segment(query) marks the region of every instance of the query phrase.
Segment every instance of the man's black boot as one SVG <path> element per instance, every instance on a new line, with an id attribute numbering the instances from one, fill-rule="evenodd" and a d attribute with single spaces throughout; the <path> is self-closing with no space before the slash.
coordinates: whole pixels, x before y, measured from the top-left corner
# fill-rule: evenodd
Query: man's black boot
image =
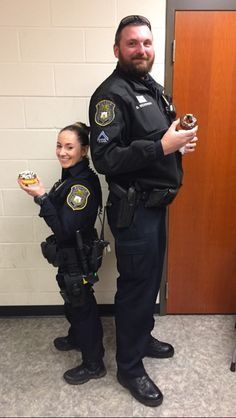
<path id="1" fill-rule="evenodd" d="M 92 363 L 88 366 L 83 363 L 75 368 L 69 370 L 65 372 L 63 376 L 67 383 L 71 384 L 72 385 L 82 384 L 87 382 L 92 379 L 97 379 L 101 378 L 106 375 L 106 369 L 103 362 L 99 362 L 101 363 Z"/>
<path id="2" fill-rule="evenodd" d="M 80 351 L 80 348 L 73 343 L 69 338 L 69 336 L 65 336 L 67 337 L 59 337 L 54 340 L 54 345 L 57 350 L 62 351 L 69 351 L 75 349 L 79 351 Z"/>
<path id="3" fill-rule="evenodd" d="M 174 348 L 171 344 L 164 342 L 162 342 L 156 339 L 152 336 L 151 335 L 150 341 L 145 354 L 146 357 L 159 358 L 168 358 L 173 357 L 174 353 Z"/>
<path id="4" fill-rule="evenodd" d="M 160 390 L 150 378 L 146 373 L 142 376 L 133 378 L 126 378 L 118 372 L 117 377 L 118 382 L 124 387 L 128 389 L 135 399 L 136 399 L 141 403 L 147 406 L 154 407 L 161 405 L 163 400 L 163 396 Z"/>

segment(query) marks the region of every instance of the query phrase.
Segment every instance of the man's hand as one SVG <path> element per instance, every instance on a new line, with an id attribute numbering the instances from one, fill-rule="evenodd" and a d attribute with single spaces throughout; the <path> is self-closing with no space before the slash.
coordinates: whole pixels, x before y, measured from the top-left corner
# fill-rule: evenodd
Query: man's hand
<path id="1" fill-rule="evenodd" d="M 179 150 L 181 150 L 182 154 L 183 154 L 195 151 L 196 145 L 197 140 L 196 133 L 199 127 L 197 126 L 190 130 L 176 130 L 179 123 L 180 119 L 178 119 L 172 123 L 170 127 L 162 138 L 161 141 L 163 149 L 164 155 L 170 154 Z"/>

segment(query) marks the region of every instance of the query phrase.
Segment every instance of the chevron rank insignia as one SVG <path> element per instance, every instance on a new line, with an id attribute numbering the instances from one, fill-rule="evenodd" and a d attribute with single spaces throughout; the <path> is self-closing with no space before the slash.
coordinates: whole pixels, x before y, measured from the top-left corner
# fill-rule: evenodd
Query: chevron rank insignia
<path id="1" fill-rule="evenodd" d="M 84 186 L 82 185 L 74 185 L 73 187 L 72 185 L 70 192 L 67 197 L 67 204 L 74 210 L 82 210 L 86 207 L 88 199 L 88 198 L 90 194 L 89 190 Z"/>

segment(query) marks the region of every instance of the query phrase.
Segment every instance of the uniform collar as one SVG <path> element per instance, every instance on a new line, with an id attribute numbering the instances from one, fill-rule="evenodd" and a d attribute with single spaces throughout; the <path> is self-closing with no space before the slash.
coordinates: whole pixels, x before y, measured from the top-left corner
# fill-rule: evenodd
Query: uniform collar
<path id="1" fill-rule="evenodd" d="M 62 180 L 64 180 L 70 177 L 75 177 L 78 175 L 87 168 L 88 168 L 89 164 L 89 160 L 90 159 L 86 158 L 82 160 L 78 162 L 78 163 L 71 167 L 66 169 L 62 169 L 62 177 L 61 175 Z"/>

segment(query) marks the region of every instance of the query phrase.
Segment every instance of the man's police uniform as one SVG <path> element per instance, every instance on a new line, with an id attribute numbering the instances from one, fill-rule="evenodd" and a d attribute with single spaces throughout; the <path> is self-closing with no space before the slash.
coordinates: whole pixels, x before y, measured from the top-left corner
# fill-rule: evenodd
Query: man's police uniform
<path id="1" fill-rule="evenodd" d="M 115 239 L 115 244 L 119 277 L 117 281 L 117 291 L 115 297 L 115 315 L 117 339 L 117 368 L 123 375 L 131 378 L 141 376 L 145 373 L 142 359 L 148 353 L 154 321 L 153 317 L 156 300 L 160 287 L 166 243 L 166 232 L 165 227 L 166 207 L 175 197 L 181 185 L 182 177 L 181 154 L 177 152 L 165 156 L 160 141 L 175 117 L 172 104 L 163 94 L 163 88 L 148 74 L 143 81 L 123 71 L 118 64 L 116 69 L 97 89 L 91 98 L 89 110 L 91 132 L 90 141 L 91 153 L 94 165 L 98 172 L 104 174 L 110 191 L 108 199 L 108 221 Z"/>
<path id="2" fill-rule="evenodd" d="M 86 158 L 79 162 L 74 166 L 67 169 L 62 169 L 62 178 L 54 185 L 49 193 L 34 200 L 41 205 L 39 216 L 44 218 L 44 219 L 53 232 L 56 244 L 56 260 L 49 260 L 54 266 L 59 266 L 58 270 L 57 279 L 62 295 L 65 301 L 65 314 L 70 324 L 68 335 L 70 343 L 81 350 L 84 363 L 91 362 L 100 363 L 104 354 L 104 350 L 102 342 L 103 332 L 96 301 L 91 284 L 84 279 L 84 273 L 77 251 L 76 231 L 80 231 L 84 243 L 89 245 L 94 238 L 94 226 L 98 212 L 98 208 L 102 206 L 101 189 L 98 177 L 89 166 L 89 160 Z M 48 241 L 45 252 L 50 246 L 50 239 Z"/>

